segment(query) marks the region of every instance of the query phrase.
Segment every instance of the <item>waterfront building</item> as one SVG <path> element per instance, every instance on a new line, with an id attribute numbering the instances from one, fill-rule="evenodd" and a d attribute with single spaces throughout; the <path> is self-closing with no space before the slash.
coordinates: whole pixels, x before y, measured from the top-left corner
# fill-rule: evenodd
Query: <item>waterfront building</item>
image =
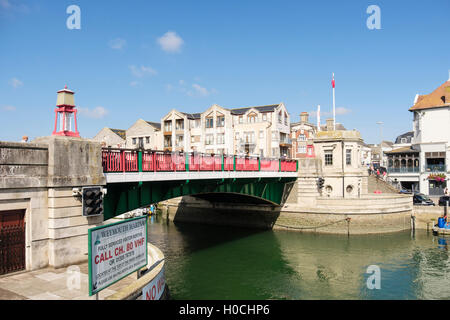
<path id="1" fill-rule="evenodd" d="M 300 159 L 301 158 L 311 158 L 315 157 L 314 147 L 313 140 L 318 127 L 313 124 L 309 123 L 309 114 L 306 112 L 302 112 L 300 115 L 300 122 L 291 123 L 292 152 L 291 153 L 292 158 Z"/>
<path id="2" fill-rule="evenodd" d="M 432 195 L 442 195 L 448 183 L 450 170 L 448 163 L 450 163 L 450 78 L 431 93 L 426 95 L 416 95 L 413 106 L 409 110 L 413 115 L 413 129 L 412 148 L 418 152 L 418 166 L 420 167 L 419 180 L 419 189 L 421 193 Z"/>
<path id="3" fill-rule="evenodd" d="M 263 157 L 290 157 L 292 143 L 290 137 L 290 116 L 282 102 L 281 104 L 230 109 L 233 120 L 234 142 L 233 151 L 238 154 L 259 155 Z"/>
<path id="4" fill-rule="evenodd" d="M 419 151 L 412 148 L 413 132 L 408 132 L 398 136 L 396 139 L 392 150 L 385 152 L 385 156 L 387 156 L 388 160 L 387 172 L 389 177 L 392 182 L 397 182 L 398 186 L 404 189 L 415 191 L 419 191 L 419 177 L 420 173 L 419 158 Z"/>
<path id="5" fill-rule="evenodd" d="M 322 175 L 325 180 L 322 195 L 328 197 L 337 197 L 344 198 L 359 197 L 363 194 L 367 194 L 367 168 L 362 165 L 361 157 L 364 144 L 359 132 L 355 130 L 334 130 L 333 118 L 327 120 L 326 130 L 317 132 L 314 141 L 316 156 L 322 163 Z"/>
<path id="6" fill-rule="evenodd" d="M 173 110 L 161 119 L 161 124 L 163 135 L 163 149 L 169 151 L 178 151 L 223 154 L 235 154 L 258 155 L 265 157 L 276 157 L 283 156 L 290 157 L 291 142 L 290 137 L 290 117 L 283 103 L 272 105 L 229 109 L 216 104 L 213 105 L 203 112 L 191 114 Z"/>
<path id="7" fill-rule="evenodd" d="M 142 119 L 138 119 L 130 128 L 126 130 L 126 148 L 130 149 L 141 148 L 157 150 L 161 150 L 162 142 L 161 124 L 156 122 L 146 121 Z"/>
<path id="8" fill-rule="evenodd" d="M 99 133 L 91 140 L 101 142 L 103 147 L 120 148 L 125 148 L 126 144 L 126 130 L 120 129 L 115 129 L 106 127 L 99 131 Z"/>

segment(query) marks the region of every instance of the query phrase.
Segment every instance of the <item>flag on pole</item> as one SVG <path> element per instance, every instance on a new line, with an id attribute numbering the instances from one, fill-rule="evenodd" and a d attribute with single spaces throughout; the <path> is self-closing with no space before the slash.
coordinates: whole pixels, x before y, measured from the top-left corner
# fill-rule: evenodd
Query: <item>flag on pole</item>
<path id="1" fill-rule="evenodd" d="M 334 78 L 334 74 L 333 72 L 332 83 L 332 88 L 335 88 L 335 82 Z"/>

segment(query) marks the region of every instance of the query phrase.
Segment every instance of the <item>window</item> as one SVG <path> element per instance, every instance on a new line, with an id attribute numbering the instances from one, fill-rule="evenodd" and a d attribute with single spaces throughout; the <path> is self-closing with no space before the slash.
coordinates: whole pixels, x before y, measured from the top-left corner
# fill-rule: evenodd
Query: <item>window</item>
<path id="1" fill-rule="evenodd" d="M 267 114 L 265 113 L 262 114 L 262 119 L 263 121 L 267 121 Z"/>
<path id="2" fill-rule="evenodd" d="M 333 165 L 333 151 L 327 150 L 324 155 L 325 157 L 325 164 L 326 166 L 330 166 Z"/>
<path id="3" fill-rule="evenodd" d="M 139 147 L 143 147 L 143 137 L 139 137 Z"/>
<path id="4" fill-rule="evenodd" d="M 278 140 L 279 138 L 278 131 L 272 131 L 272 140 Z"/>
<path id="5" fill-rule="evenodd" d="M 351 165 L 351 161 L 352 151 L 351 149 L 347 149 L 346 152 L 346 165 Z"/>
<path id="6" fill-rule="evenodd" d="M 239 124 L 242 124 L 243 122 L 243 116 L 239 116 Z"/>
<path id="7" fill-rule="evenodd" d="M 164 139 L 164 147 L 172 147 L 172 141 L 171 136 L 165 136 Z"/>
<path id="8" fill-rule="evenodd" d="M 137 139 L 136 138 L 132 138 L 132 144 L 135 145 L 136 145 L 136 141 Z"/>
<path id="9" fill-rule="evenodd" d="M 218 117 L 217 118 L 217 125 L 215 126 L 220 127 L 224 127 L 225 125 L 225 118 L 224 116 L 220 116 Z"/>
<path id="10" fill-rule="evenodd" d="M 214 135 L 210 134 L 209 134 L 205 136 L 205 144 L 208 145 L 214 144 Z"/>
<path id="11" fill-rule="evenodd" d="M 407 143 L 407 139 L 405 138 L 401 138 L 401 143 Z"/>
<path id="12" fill-rule="evenodd" d="M 176 130 L 184 130 L 184 120 L 182 119 L 177 119 L 176 122 Z"/>
<path id="13" fill-rule="evenodd" d="M 308 150 L 308 155 L 311 156 L 312 156 L 312 152 L 313 148 L 312 147 L 308 147 L 307 152 Z"/>
<path id="14" fill-rule="evenodd" d="M 244 133 L 245 143 L 254 143 L 255 141 L 255 132 L 246 132 Z"/>
<path id="15" fill-rule="evenodd" d="M 182 135 L 177 135 L 176 138 L 176 144 L 178 147 L 183 146 L 184 140 L 184 136 Z"/>
<path id="16" fill-rule="evenodd" d="M 284 120 L 286 126 L 288 124 L 287 121 L 288 123 L 287 119 L 287 115 L 288 114 L 284 113 Z"/>
<path id="17" fill-rule="evenodd" d="M 223 144 L 225 143 L 225 139 L 224 134 L 218 134 L 217 137 L 217 144 Z"/>
<path id="18" fill-rule="evenodd" d="M 298 153 L 304 154 L 305 152 L 306 154 L 306 146 L 299 145 L 298 148 Z"/>
<path id="19" fill-rule="evenodd" d="M 247 121 L 249 123 L 255 123 L 256 121 L 256 117 L 253 113 L 253 115 L 249 115 Z"/>
<path id="20" fill-rule="evenodd" d="M 259 138 L 262 139 L 264 138 L 264 132 L 265 131 L 261 130 L 259 132 Z"/>
<path id="21" fill-rule="evenodd" d="M 213 118 L 206 118 L 206 122 L 205 127 L 208 128 L 213 128 Z"/>
<path id="22" fill-rule="evenodd" d="M 146 143 L 149 144 L 150 142 L 150 138 L 148 135 L 146 138 Z"/>
<path id="23" fill-rule="evenodd" d="M 191 143 L 194 143 L 195 141 L 195 136 L 191 136 Z"/>
<path id="24" fill-rule="evenodd" d="M 278 121 L 281 125 L 282 121 L 282 112 L 280 111 L 278 115 Z"/>
<path id="25" fill-rule="evenodd" d="M 168 121 L 164 121 L 164 131 L 168 132 L 171 131 L 172 131 L 172 121 L 170 120 Z"/>
<path id="26" fill-rule="evenodd" d="M 201 124 L 201 120 L 200 119 L 196 119 L 195 122 L 195 126 L 194 124 L 195 128 L 199 128 Z"/>
<path id="27" fill-rule="evenodd" d="M 306 135 L 304 134 L 300 134 L 297 139 L 299 141 L 306 141 Z"/>

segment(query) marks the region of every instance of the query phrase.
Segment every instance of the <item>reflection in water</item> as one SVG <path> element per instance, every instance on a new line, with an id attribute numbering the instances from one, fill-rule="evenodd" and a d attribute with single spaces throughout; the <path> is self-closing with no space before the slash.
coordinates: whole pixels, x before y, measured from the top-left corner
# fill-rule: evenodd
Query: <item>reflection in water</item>
<path id="1" fill-rule="evenodd" d="M 267 231 L 193 224 L 173 224 L 157 217 L 150 217 L 149 230 L 149 241 L 160 248 L 166 256 L 166 278 L 174 299 L 450 299 L 450 265 L 448 253 L 448 238 L 441 238 L 419 232 L 413 237 L 407 232 L 383 235 L 351 236 L 309 234 L 285 231 Z M 369 290 L 365 284 L 371 274 L 365 273 L 369 265 L 378 265 L 381 271 L 381 290 Z"/>

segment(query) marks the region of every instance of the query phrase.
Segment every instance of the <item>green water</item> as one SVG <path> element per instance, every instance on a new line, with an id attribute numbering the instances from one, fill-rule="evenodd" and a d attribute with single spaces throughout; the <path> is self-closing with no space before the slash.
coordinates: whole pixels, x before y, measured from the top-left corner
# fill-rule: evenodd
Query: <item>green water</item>
<path id="1" fill-rule="evenodd" d="M 173 299 L 378 299 L 450 299 L 450 261 L 447 243 L 450 244 L 450 238 L 437 237 L 422 231 L 413 235 L 409 232 L 371 236 L 349 236 L 309 234 L 287 231 L 263 231 L 230 227 L 223 227 L 193 224 L 174 224 L 158 217 L 150 217 L 148 229 L 150 242 L 162 250 L 166 258 L 166 279 Z M 377 265 L 380 269 L 380 289 L 368 289 L 367 280 L 373 273 L 365 273 L 369 265 Z"/>

